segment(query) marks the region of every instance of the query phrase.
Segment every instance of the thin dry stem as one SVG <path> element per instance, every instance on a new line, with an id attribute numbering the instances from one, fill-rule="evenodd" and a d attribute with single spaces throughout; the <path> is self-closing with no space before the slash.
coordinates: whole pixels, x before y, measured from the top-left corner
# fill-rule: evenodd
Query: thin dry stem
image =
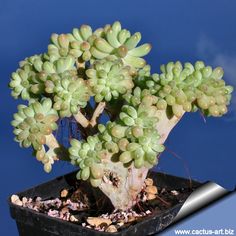
<path id="1" fill-rule="evenodd" d="M 97 123 L 97 119 L 103 111 L 106 105 L 106 103 L 104 102 L 100 102 L 97 106 L 90 121 L 90 124 L 93 128 Z"/>
<path id="2" fill-rule="evenodd" d="M 76 65 L 77 69 L 84 68 L 85 68 L 85 62 L 80 63 L 79 61 L 76 61 Z"/>
<path id="3" fill-rule="evenodd" d="M 53 158 L 55 160 L 59 160 L 59 159 L 55 152 L 54 151 L 55 149 L 60 147 L 59 143 L 58 142 L 53 134 L 49 134 L 51 135 L 47 135 L 46 138 L 46 143 L 44 143 L 48 146 L 49 150 L 48 149 L 47 153 L 54 153 Z"/>
<path id="4" fill-rule="evenodd" d="M 81 126 L 85 128 L 89 126 L 90 123 L 84 115 L 79 111 L 78 112 L 75 116 L 74 114 L 74 117 L 79 124 L 81 124 Z"/>
<path id="5" fill-rule="evenodd" d="M 49 148 L 54 149 L 59 147 L 59 144 L 56 139 L 54 135 L 52 134 L 48 135 L 46 137 L 46 143 L 45 143 Z"/>
<path id="6" fill-rule="evenodd" d="M 50 157 L 55 161 L 60 160 L 67 161 L 71 161 L 68 154 L 67 149 L 58 143 L 58 142 L 53 134 L 51 134 L 46 136 L 46 141 L 45 145 L 47 145 L 49 149 L 48 150 L 46 153 Z M 44 146 L 43 147 L 44 149 Z"/>

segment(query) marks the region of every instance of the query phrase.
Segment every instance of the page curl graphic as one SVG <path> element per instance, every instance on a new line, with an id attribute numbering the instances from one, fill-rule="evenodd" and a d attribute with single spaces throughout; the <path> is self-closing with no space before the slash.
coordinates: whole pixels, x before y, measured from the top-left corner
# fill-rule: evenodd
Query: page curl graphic
<path id="1" fill-rule="evenodd" d="M 177 214 L 173 222 L 171 223 L 175 223 L 188 216 L 203 208 L 221 198 L 233 192 L 234 191 L 229 191 L 217 184 L 213 182 L 207 182 L 200 187 L 195 190 L 187 199 Z"/>

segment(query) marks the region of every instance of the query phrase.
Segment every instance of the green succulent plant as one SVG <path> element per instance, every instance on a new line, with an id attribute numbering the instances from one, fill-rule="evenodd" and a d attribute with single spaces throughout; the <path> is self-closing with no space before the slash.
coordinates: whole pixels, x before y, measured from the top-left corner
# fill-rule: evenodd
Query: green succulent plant
<path id="1" fill-rule="evenodd" d="M 86 81 L 80 78 L 76 78 L 76 79 L 69 77 L 68 78 L 64 77 L 64 78 L 55 82 L 54 94 L 55 94 L 54 100 L 55 102 L 53 108 L 58 111 L 60 115 L 60 117 L 69 117 L 73 114 L 79 113 L 78 112 L 79 108 L 84 108 L 87 104 L 87 103 L 90 98 L 90 89 L 87 84 Z"/>
<path id="2" fill-rule="evenodd" d="M 52 107 L 52 103 L 51 99 L 44 99 L 41 103 L 37 102 L 34 102 L 28 105 L 30 106 L 22 105 L 18 105 L 18 112 L 14 114 L 14 119 L 11 124 L 15 127 L 14 133 L 16 136 L 16 140 L 24 147 L 28 147 L 32 144 L 35 150 L 40 150 L 42 145 L 46 143 L 45 136 L 50 134 L 58 128 L 56 122 L 59 118 L 57 113 Z"/>
<path id="3" fill-rule="evenodd" d="M 36 155 L 37 159 L 43 163 L 45 171 L 48 172 L 51 170 L 51 164 L 53 164 L 54 160 L 52 155 L 56 153 L 50 152 L 46 153 L 44 146 L 47 141 L 47 136 L 51 135 L 58 127 L 56 122 L 59 118 L 57 113 L 52 107 L 52 103 L 51 99 L 47 98 L 46 99 L 42 99 L 41 103 L 37 101 L 29 104 L 29 106 L 23 105 L 18 105 L 18 112 L 14 114 L 14 119 L 12 122 L 13 127 L 15 128 L 13 132 L 16 135 L 15 140 L 20 143 L 20 146 L 27 148 L 32 145 Z"/>
<path id="4" fill-rule="evenodd" d="M 122 28 L 120 22 L 116 22 L 111 25 L 106 25 L 103 29 L 99 29 L 100 33 L 100 37 L 93 41 L 93 45 L 91 48 L 91 53 L 95 59 L 103 59 L 109 55 L 113 55 L 123 60 L 125 64 L 129 65 L 135 68 L 141 68 L 145 66 L 146 62 L 142 57 L 146 55 L 150 52 L 151 48 L 151 44 L 144 44 L 137 47 L 137 46 L 141 39 L 141 34 L 138 32 L 132 35 L 128 30 Z"/>
<path id="5" fill-rule="evenodd" d="M 133 204 L 133 199 L 140 191 L 148 170 L 158 163 L 158 157 L 164 150 L 164 143 L 170 131 L 185 113 L 200 110 L 204 115 L 218 117 L 227 113 L 233 89 L 222 80 L 224 70 L 220 67 L 213 68 L 198 60 L 194 65 L 190 63 L 170 62 L 166 65 L 162 65 L 160 73 L 151 74 L 151 66 L 147 64 L 143 57 L 149 53 L 151 45 L 147 43 L 138 45 L 141 40 L 141 36 L 139 32 L 132 34 L 127 30 L 122 28 L 120 22 L 115 22 L 111 25 L 107 25 L 93 31 L 91 27 L 86 25 L 73 29 L 71 33 L 65 34 L 52 34 L 48 48 L 45 53 L 29 57 L 20 62 L 19 68 L 13 73 L 9 86 L 12 90 L 12 97 L 25 100 L 26 105 L 19 105 L 13 121 L 15 139 L 23 148 L 32 146 L 36 157 L 44 166 L 45 172 L 50 172 L 53 164 L 56 160 L 67 160 L 79 168 L 77 175 L 77 179 L 89 180 L 92 186 L 100 188 L 111 200 L 114 206 L 122 209 Z M 76 120 L 82 139 L 72 138 L 68 149 L 58 142 L 55 137 L 55 132 L 58 128 L 58 119 L 71 118 Z M 109 118 L 107 122 L 100 122 L 99 118 L 102 113 Z M 122 193 L 122 200 L 118 195 Z M 123 189 L 129 189 L 125 193 Z M 113 183 L 114 179 L 118 182 Z"/>
<path id="6" fill-rule="evenodd" d="M 218 117 L 227 113 L 227 105 L 229 105 L 233 88 L 232 86 L 226 86 L 224 80 L 222 80 L 223 75 L 223 71 L 221 67 L 213 69 L 209 66 L 205 66 L 203 62 L 197 61 L 194 66 L 190 63 L 185 63 L 183 67 L 179 61 L 175 62 L 171 62 L 166 65 L 161 65 L 161 74 L 156 74 L 139 77 L 137 79 L 137 84 L 144 88 L 148 88 L 151 94 L 160 97 L 156 104 L 158 109 L 165 110 L 168 106 L 172 108 L 172 112 L 177 116 L 182 116 L 182 110 L 188 112 L 200 109 L 205 115 Z"/>
<path id="7" fill-rule="evenodd" d="M 20 62 L 20 68 L 16 70 L 18 71 L 12 73 L 12 79 L 9 85 L 12 90 L 12 96 L 16 99 L 20 97 L 24 100 L 29 100 L 33 98 L 37 98 L 38 94 L 42 93 L 43 89 L 44 89 L 43 82 L 44 77 L 39 75 L 41 74 L 37 74 L 37 70 L 34 66 L 35 61 L 39 61 L 43 64 L 41 55 L 36 55 L 25 59 L 24 61 Z"/>

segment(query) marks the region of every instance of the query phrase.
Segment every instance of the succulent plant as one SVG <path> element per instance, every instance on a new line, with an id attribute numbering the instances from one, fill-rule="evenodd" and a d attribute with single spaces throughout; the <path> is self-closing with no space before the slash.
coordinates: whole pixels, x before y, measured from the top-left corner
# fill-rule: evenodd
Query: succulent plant
<path id="1" fill-rule="evenodd" d="M 194 65 L 190 63 L 171 62 L 166 65 L 162 65 L 160 73 L 151 74 L 151 68 L 142 57 L 149 53 L 151 46 L 147 43 L 138 46 L 142 36 L 139 32 L 132 34 L 127 30 L 122 28 L 120 22 L 115 22 L 111 25 L 107 25 L 94 31 L 90 26 L 86 25 L 73 29 L 71 34 L 52 34 L 50 43 L 45 53 L 27 58 L 20 62 L 19 68 L 12 75 L 10 86 L 13 98 L 22 98 L 27 104 L 18 106 L 18 111 L 14 116 L 12 123 L 14 127 L 15 140 L 23 147 L 33 147 L 37 159 L 43 163 L 45 172 L 51 172 L 52 164 L 57 160 L 67 160 L 79 168 L 76 177 L 85 181 L 89 180 L 93 187 L 98 187 L 108 196 L 115 207 L 122 209 L 133 206 L 133 200 L 141 190 L 148 171 L 152 167 L 157 164 L 159 155 L 164 151 L 164 143 L 171 130 L 185 113 L 200 110 L 204 115 L 218 117 L 224 115 L 230 102 L 233 87 L 226 84 L 223 78 L 223 69 L 219 67 L 213 68 L 198 60 Z M 77 123 L 81 136 L 71 139 L 69 148 L 59 144 L 54 135 L 58 127 L 57 121 L 66 117 L 73 118 Z M 105 122 L 100 122 L 99 118 L 101 114 L 105 114 L 109 119 Z"/>

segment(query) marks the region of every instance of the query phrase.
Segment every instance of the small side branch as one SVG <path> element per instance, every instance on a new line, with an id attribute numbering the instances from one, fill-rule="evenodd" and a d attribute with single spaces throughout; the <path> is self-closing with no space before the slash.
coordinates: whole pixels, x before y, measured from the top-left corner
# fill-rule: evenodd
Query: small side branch
<path id="1" fill-rule="evenodd" d="M 46 136 L 46 141 L 45 145 L 47 145 L 49 149 L 48 148 L 47 154 L 51 159 L 53 164 L 53 161 L 61 160 L 66 161 L 70 161 L 70 159 L 68 155 L 67 149 L 60 145 L 53 134 L 51 134 Z"/>
<path id="2" fill-rule="evenodd" d="M 85 68 L 85 62 L 82 62 L 76 61 L 76 65 L 77 69 Z"/>
<path id="3" fill-rule="evenodd" d="M 81 126 L 85 128 L 88 127 L 89 123 L 90 123 L 84 115 L 79 111 L 78 112 L 75 116 L 74 114 L 74 117 L 79 124 L 81 124 Z"/>
<path id="4" fill-rule="evenodd" d="M 60 146 L 55 137 L 53 134 L 51 134 L 46 136 L 46 141 L 45 145 L 47 145 L 49 149 L 48 150 L 46 153 L 50 159 L 51 165 L 55 160 L 59 160 L 59 159 L 57 155 L 54 150 L 55 150 L 60 147 Z"/>
<path id="5" fill-rule="evenodd" d="M 103 111 L 105 107 L 106 103 L 104 102 L 100 102 L 97 106 L 90 121 L 90 124 L 93 128 L 97 123 L 97 119 Z"/>
<path id="6" fill-rule="evenodd" d="M 54 149 L 59 147 L 60 146 L 55 137 L 53 134 L 49 134 L 51 135 L 47 135 L 46 138 L 46 143 L 45 143 L 50 149 Z"/>
<path id="7" fill-rule="evenodd" d="M 157 112 L 157 116 L 159 120 L 157 123 L 156 128 L 158 132 L 161 137 L 160 136 L 159 142 L 160 144 L 164 144 L 164 143 L 168 137 L 168 136 L 171 131 L 179 121 L 181 119 L 185 112 L 183 109 L 182 114 L 183 115 L 179 117 L 173 116 L 172 118 L 168 118 L 166 111 L 167 110 L 158 110 Z"/>

